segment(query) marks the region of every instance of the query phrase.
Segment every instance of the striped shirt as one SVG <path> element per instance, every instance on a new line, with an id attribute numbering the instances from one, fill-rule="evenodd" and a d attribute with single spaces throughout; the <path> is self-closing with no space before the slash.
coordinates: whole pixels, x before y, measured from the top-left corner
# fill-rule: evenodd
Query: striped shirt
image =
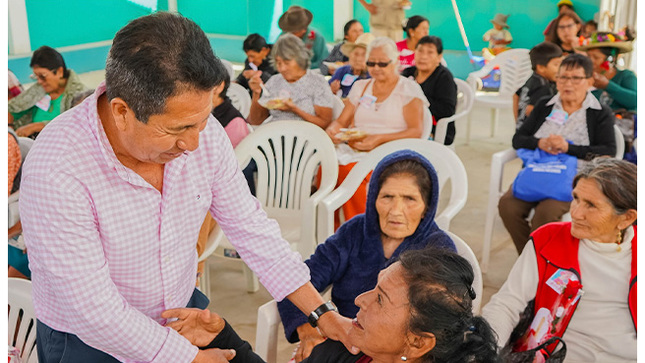
<path id="1" fill-rule="evenodd" d="M 56 330 L 75 334 L 87 344 L 125 362 L 192 362 L 198 350 L 172 329 L 162 326 L 167 322 L 159 316 L 166 309 L 186 306 L 194 289 L 197 263 L 196 244 L 199 230 L 207 211 L 213 215 L 245 261 L 277 301 L 309 281 L 309 271 L 300 258 L 281 237 L 277 222 L 267 219 L 258 201 L 251 196 L 225 131 L 212 116 L 200 136 L 200 147 L 165 164 L 163 189 L 161 193 L 133 171 L 119 162 L 108 140 L 97 113 L 97 98 L 106 91 L 104 83 L 85 102 L 58 117 L 45 128 L 32 148 L 24 167 L 21 191 L 20 211 L 32 274 L 34 307 L 39 320 Z"/>

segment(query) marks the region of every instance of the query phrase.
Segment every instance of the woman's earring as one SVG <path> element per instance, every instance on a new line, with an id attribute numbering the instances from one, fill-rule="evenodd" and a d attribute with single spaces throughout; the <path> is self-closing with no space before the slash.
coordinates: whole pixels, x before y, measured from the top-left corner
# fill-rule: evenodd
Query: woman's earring
<path id="1" fill-rule="evenodd" d="M 401 361 L 407 361 L 407 357 L 405 356 L 401 356 Z"/>

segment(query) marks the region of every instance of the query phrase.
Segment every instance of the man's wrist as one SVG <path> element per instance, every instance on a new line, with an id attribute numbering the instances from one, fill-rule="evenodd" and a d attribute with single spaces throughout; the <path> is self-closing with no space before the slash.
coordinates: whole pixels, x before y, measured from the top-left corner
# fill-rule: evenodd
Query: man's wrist
<path id="1" fill-rule="evenodd" d="M 308 317 L 308 322 L 312 327 L 317 328 L 319 324 L 320 319 L 329 313 L 338 312 L 337 307 L 330 301 L 329 301 L 317 307 L 314 311 L 312 311 Z"/>

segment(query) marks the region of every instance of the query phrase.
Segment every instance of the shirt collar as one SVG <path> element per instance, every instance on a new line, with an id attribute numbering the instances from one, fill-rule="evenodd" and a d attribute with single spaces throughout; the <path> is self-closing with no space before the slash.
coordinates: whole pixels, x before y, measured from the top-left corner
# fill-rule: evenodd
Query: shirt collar
<path id="1" fill-rule="evenodd" d="M 592 91 L 587 91 L 587 94 L 584 101 L 583 101 L 581 109 L 587 109 L 589 108 L 599 110 L 603 108 L 597 98 L 590 92 Z M 559 92 L 554 96 L 547 102 L 546 106 L 554 105 L 558 105 L 558 108 L 562 109 L 562 104 Z"/>
<path id="2" fill-rule="evenodd" d="M 95 93 L 91 96 L 92 100 L 88 106 L 90 108 L 88 112 L 92 129 L 98 141 L 99 147 L 104 158 L 108 166 L 112 167 L 121 178 L 133 184 L 151 187 L 148 183 L 143 180 L 139 175 L 121 163 L 118 159 L 108 139 L 98 114 L 98 98 L 106 92 L 105 80 L 97 86 Z M 185 163 L 187 157 L 187 153 L 186 153 L 173 160 L 165 164 L 167 170 L 171 166 L 177 166 L 179 170 Z M 179 171 L 172 167 L 173 174 Z"/>

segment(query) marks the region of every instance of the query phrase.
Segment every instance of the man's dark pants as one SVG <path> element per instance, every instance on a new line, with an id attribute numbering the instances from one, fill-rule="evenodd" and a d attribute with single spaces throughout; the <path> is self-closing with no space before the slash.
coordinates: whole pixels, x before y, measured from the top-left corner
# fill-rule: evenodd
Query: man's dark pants
<path id="1" fill-rule="evenodd" d="M 79 339 L 76 335 L 55 330 L 37 320 L 37 336 L 36 340 L 39 363 L 117 363 L 118 361 L 113 357 L 103 352 L 89 346 Z M 205 309 L 209 303 L 209 299 L 202 293 L 196 289 L 186 307 Z"/>

